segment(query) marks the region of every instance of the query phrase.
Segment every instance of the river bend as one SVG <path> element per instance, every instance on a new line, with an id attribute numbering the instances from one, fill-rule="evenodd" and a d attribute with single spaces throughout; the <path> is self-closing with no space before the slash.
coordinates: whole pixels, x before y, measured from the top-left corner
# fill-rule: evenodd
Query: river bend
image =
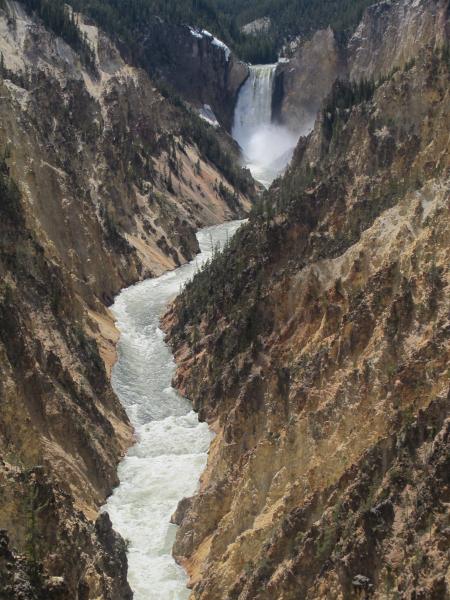
<path id="1" fill-rule="evenodd" d="M 174 561 L 171 553 L 177 527 L 170 523 L 170 518 L 182 498 L 193 494 L 197 489 L 199 478 L 205 466 L 211 435 L 206 424 L 200 424 L 189 401 L 181 397 L 170 385 L 175 369 L 174 359 L 159 327 L 160 317 L 169 302 L 202 264 L 211 256 L 212 248 L 217 244 L 222 245 L 238 228 L 242 222 L 235 221 L 201 230 L 197 235 L 201 251 L 194 261 L 154 279 L 147 280 L 123 291 L 116 299 L 113 309 L 120 335 L 118 346 L 118 360 L 113 370 L 112 383 L 136 430 L 137 440 L 119 467 L 120 484 L 105 506 L 111 517 L 114 528 L 128 541 L 129 580 L 136 600 L 185 600 L 190 596 L 186 586 L 186 574 Z"/>

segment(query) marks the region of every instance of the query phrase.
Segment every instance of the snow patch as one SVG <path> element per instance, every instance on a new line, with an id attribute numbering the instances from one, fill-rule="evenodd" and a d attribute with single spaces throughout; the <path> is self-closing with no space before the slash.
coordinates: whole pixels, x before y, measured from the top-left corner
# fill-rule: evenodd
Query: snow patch
<path id="1" fill-rule="evenodd" d="M 202 30 L 203 35 L 208 38 L 212 39 L 212 44 L 217 47 L 221 49 L 225 54 L 226 60 L 229 61 L 231 55 L 231 51 L 227 45 L 222 42 L 222 41 L 215 37 L 209 32 L 206 30 Z"/>
<path id="2" fill-rule="evenodd" d="M 198 30 L 195 29 L 191 27 L 189 27 L 189 30 L 192 36 L 198 39 L 203 39 L 203 37 L 202 33 Z"/>
<path id="3" fill-rule="evenodd" d="M 214 37 L 213 40 L 212 44 L 219 48 L 224 52 L 227 63 L 230 59 L 231 55 L 231 50 L 221 41 Z"/>
<path id="4" fill-rule="evenodd" d="M 190 30 L 191 35 L 198 39 L 202 39 L 206 38 L 210 39 L 212 44 L 223 51 L 225 55 L 226 61 L 228 62 L 231 56 L 231 51 L 229 47 L 224 43 L 220 40 L 212 35 L 211 33 L 206 30 L 202 30 L 196 29 L 192 27 L 189 27 L 189 32 Z"/>
<path id="5" fill-rule="evenodd" d="M 200 117 L 201 118 L 209 124 L 213 126 L 214 127 L 220 127 L 220 124 L 215 115 L 210 105 L 204 103 L 203 107 L 198 110 L 198 113 Z"/>

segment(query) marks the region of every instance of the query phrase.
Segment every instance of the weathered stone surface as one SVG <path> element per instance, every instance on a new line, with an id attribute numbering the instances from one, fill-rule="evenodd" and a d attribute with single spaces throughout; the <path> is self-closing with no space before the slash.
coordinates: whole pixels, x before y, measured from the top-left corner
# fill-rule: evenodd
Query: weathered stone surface
<path id="1" fill-rule="evenodd" d="M 286 63 L 280 63 L 277 69 L 275 86 L 274 111 L 274 117 L 294 131 L 304 134 L 310 131 L 325 97 L 328 95 L 335 80 L 346 76 L 346 62 L 344 50 L 339 47 L 332 30 L 330 28 L 315 33 L 311 40 L 306 41 L 301 44 L 290 61 Z"/>
<path id="2" fill-rule="evenodd" d="M 402 66 L 417 55 L 418 49 L 426 47 L 441 47 L 448 42 L 450 32 L 448 20 L 449 0 L 418 0 L 414 3 L 409 0 L 399 0 L 394 2 L 390 1 L 385 1 L 377 3 L 367 9 L 360 24 L 351 38 L 348 45 L 349 77 L 355 79 L 378 77 L 388 74 L 392 69 Z"/>
<path id="3" fill-rule="evenodd" d="M 338 43 L 331 29 L 316 32 L 310 40 L 300 40 L 292 58 L 287 62 L 280 63 L 277 70 L 276 91 L 274 102 L 274 117 L 294 131 L 310 132 L 318 111 L 336 79 L 366 80 L 379 78 L 402 66 L 415 57 L 421 48 L 430 47 L 438 48 L 448 43 L 449 35 L 448 13 L 449 7 L 448 0 L 418 0 L 415 4 L 409 0 L 377 2 L 366 10 L 359 25 L 346 46 Z"/>
<path id="4" fill-rule="evenodd" d="M 246 24 L 241 27 L 241 32 L 247 35 L 255 35 L 261 33 L 267 33 L 270 31 L 272 23 L 270 17 L 261 17 L 263 18 L 256 19 Z"/>

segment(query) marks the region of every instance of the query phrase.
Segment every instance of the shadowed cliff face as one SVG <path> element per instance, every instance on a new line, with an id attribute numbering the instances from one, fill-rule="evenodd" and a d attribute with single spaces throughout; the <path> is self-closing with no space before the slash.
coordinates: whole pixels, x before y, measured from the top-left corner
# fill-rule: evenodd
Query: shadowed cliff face
<path id="1" fill-rule="evenodd" d="M 181 503 L 175 517 L 181 527 L 173 553 L 191 571 L 192 598 L 266 599 L 329 598 L 443 598 L 448 594 L 449 454 L 449 232 L 450 152 L 448 135 L 450 88 L 448 50 L 427 50 L 375 88 L 352 96 L 342 89 L 334 98 L 308 138 L 301 140 L 286 176 L 272 187 L 261 207 L 221 256 L 181 294 L 164 320 L 179 363 L 175 383 L 217 432 L 199 494 Z"/>
<path id="2" fill-rule="evenodd" d="M 97 517 L 98 509 L 117 482 L 116 465 L 132 440 L 132 431 L 124 411 L 110 388 L 109 377 L 117 334 L 106 306 L 123 286 L 163 272 L 191 259 L 198 250 L 195 229 L 247 213 L 254 183 L 235 163 L 233 144 L 223 136 L 219 141 L 190 112 L 159 94 L 146 73 L 125 63 L 115 46 L 92 24 L 79 17 L 79 25 L 95 51 L 96 69 L 86 70 L 75 51 L 23 11 L 20 4 L 11 4 L 6 11 L 0 10 L 0 323 L 0 597 L 104 599 L 127 599 L 125 543 L 113 533 L 107 516 Z M 216 165 L 224 164 L 228 179 Z"/>
<path id="3" fill-rule="evenodd" d="M 188 101 L 200 108 L 205 104 L 210 106 L 220 122 L 227 130 L 231 131 L 234 109 L 239 89 L 249 75 L 248 66 L 238 60 L 232 52 L 206 32 L 195 30 L 186 26 L 178 26 L 155 19 L 154 23 L 147 27 L 140 41 L 140 51 L 139 60 L 145 64 L 156 74 L 168 82 Z"/>
<path id="4" fill-rule="evenodd" d="M 346 78 L 346 65 L 345 50 L 339 47 L 333 31 L 329 28 L 315 33 L 312 39 L 302 43 L 289 62 L 279 64 L 277 70 L 274 103 L 274 118 L 286 125 L 292 130 L 303 133 L 311 131 L 318 111 L 324 99 L 329 93 L 336 78 Z"/>

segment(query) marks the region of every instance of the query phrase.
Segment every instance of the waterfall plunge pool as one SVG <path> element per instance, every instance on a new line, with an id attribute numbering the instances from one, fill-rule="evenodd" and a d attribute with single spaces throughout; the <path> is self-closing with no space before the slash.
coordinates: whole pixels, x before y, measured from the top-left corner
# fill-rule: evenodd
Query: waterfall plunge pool
<path id="1" fill-rule="evenodd" d="M 197 235 L 201 252 L 192 262 L 154 279 L 150 279 L 122 291 L 118 296 L 112 308 L 120 334 L 118 346 L 118 360 L 113 370 L 112 385 L 125 408 L 136 431 L 137 442 L 129 451 L 119 468 L 120 483 L 104 507 L 110 515 L 114 527 L 128 542 L 129 581 L 136 600 L 186 600 L 189 596 L 186 574 L 175 562 L 171 554 L 177 528 L 169 522 L 181 498 L 195 494 L 200 476 L 206 464 L 211 435 L 207 425 L 200 423 L 189 401 L 178 394 L 170 385 L 175 369 L 174 359 L 159 327 L 160 317 L 168 303 L 211 255 L 214 245 L 222 246 L 237 230 L 244 221 L 234 221 L 201 230 Z"/>

